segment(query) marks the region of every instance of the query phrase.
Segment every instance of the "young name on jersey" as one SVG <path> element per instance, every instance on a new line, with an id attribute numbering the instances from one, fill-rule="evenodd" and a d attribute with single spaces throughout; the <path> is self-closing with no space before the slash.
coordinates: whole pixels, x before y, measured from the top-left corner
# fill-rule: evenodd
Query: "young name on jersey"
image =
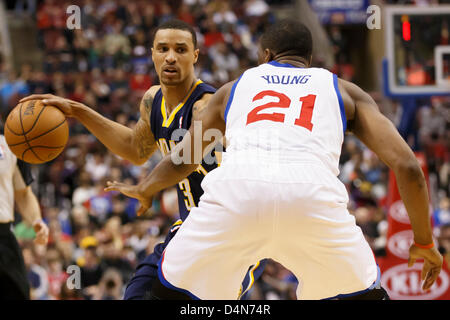
<path id="1" fill-rule="evenodd" d="M 278 75 L 274 74 L 276 75 L 263 75 L 260 77 L 267 81 L 267 84 L 306 84 L 310 78 L 312 76 L 310 75 Z"/>

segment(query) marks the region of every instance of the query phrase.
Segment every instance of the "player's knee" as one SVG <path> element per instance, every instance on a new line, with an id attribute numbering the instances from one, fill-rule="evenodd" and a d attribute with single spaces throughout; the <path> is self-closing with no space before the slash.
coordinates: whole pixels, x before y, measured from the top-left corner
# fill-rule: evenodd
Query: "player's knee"
<path id="1" fill-rule="evenodd" d="M 148 299 L 152 286 L 154 282 L 157 277 L 157 270 L 156 266 L 144 265 L 140 267 L 139 266 L 135 274 L 128 284 L 125 291 L 123 299 L 126 300 L 144 300 Z"/>
<path id="2" fill-rule="evenodd" d="M 135 283 L 130 283 L 126 288 L 124 295 L 123 300 L 145 300 L 148 295 L 149 290 L 150 292 L 151 286 L 149 289 L 145 289 L 144 287 L 136 285 Z"/>
<path id="3" fill-rule="evenodd" d="M 146 298 L 150 300 L 193 300 L 187 294 L 168 288 L 161 283 L 158 277 L 154 281 L 152 289 L 149 294 Z"/>

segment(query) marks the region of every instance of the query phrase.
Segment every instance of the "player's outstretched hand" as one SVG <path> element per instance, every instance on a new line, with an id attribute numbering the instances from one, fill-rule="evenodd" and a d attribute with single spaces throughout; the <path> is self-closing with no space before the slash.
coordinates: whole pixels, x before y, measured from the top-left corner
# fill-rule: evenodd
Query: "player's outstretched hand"
<path id="1" fill-rule="evenodd" d="M 424 263 L 421 274 L 421 278 L 424 282 L 423 283 L 422 290 L 427 290 L 431 287 L 438 277 L 442 267 L 443 258 L 439 251 L 434 247 L 427 249 L 421 248 L 413 244 L 409 250 L 409 254 L 408 267 L 412 267 L 416 260 L 417 259 L 424 259 Z"/>
<path id="2" fill-rule="evenodd" d="M 74 115 L 72 108 L 72 105 L 76 103 L 75 101 L 57 96 L 50 94 L 33 94 L 31 95 L 23 98 L 18 102 L 22 103 L 25 102 L 29 100 L 42 100 L 43 105 L 49 105 L 54 106 L 61 110 L 65 115 L 67 117 L 73 117 Z"/>
<path id="3" fill-rule="evenodd" d="M 152 204 L 152 197 L 149 198 L 144 196 L 140 193 L 137 185 L 131 185 L 115 181 L 113 182 L 107 181 L 107 187 L 103 189 L 106 191 L 118 191 L 125 195 L 139 200 L 141 206 L 138 211 L 136 215 L 140 216 L 146 212 L 150 208 Z"/>
<path id="4" fill-rule="evenodd" d="M 47 245 L 48 242 L 49 230 L 46 224 L 40 219 L 33 222 L 33 228 L 36 234 L 36 237 L 34 241 L 36 244 L 43 245 Z"/>

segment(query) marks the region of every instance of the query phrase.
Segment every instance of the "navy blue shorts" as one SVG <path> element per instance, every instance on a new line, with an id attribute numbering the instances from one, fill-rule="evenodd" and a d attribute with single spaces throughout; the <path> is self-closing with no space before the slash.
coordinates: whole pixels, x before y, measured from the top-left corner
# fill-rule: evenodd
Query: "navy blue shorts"
<path id="1" fill-rule="evenodd" d="M 134 275 L 128 284 L 125 291 L 124 300 L 144 300 L 148 298 L 154 281 L 158 276 L 157 274 L 158 268 L 158 262 L 160 259 L 165 248 L 169 242 L 175 235 L 181 224 L 177 222 L 172 227 L 164 241 L 155 246 L 153 253 L 147 256 L 138 266 Z M 262 274 L 267 260 L 261 260 L 260 262 L 250 267 L 242 283 L 241 288 L 240 299 L 246 299 L 250 290 L 254 283 Z"/>

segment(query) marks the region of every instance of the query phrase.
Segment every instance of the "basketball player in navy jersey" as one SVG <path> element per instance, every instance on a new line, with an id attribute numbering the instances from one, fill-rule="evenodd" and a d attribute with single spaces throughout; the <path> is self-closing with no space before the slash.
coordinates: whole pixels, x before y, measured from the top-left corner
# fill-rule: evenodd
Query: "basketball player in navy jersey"
<path id="1" fill-rule="evenodd" d="M 135 128 L 131 129 L 108 119 L 81 103 L 48 94 L 40 95 L 32 95 L 21 100 L 22 102 L 31 99 L 43 99 L 43 103 L 59 107 L 67 116 L 76 118 L 112 152 L 138 165 L 143 164 L 158 147 L 163 155 L 167 155 L 182 138 L 180 129 L 189 129 L 192 121 L 203 108 L 216 90 L 195 77 L 194 65 L 197 61 L 199 52 L 195 31 L 190 25 L 178 20 L 169 20 L 158 27 L 155 31 L 153 41 L 152 58 L 161 84 L 153 86 L 145 93 L 140 105 L 140 117 Z M 176 185 L 178 196 L 180 219 L 171 228 L 165 240 L 154 248 L 154 252 L 145 258 L 138 267 L 125 292 L 124 299 L 144 299 L 151 288 L 154 280 L 157 276 L 157 263 L 168 242 L 173 238 L 181 224 L 187 217 L 192 207 L 196 206 L 203 191 L 200 185 L 205 175 L 217 167 L 217 161 L 208 164 L 203 161 L 194 172 Z M 250 267 L 240 289 L 236 287 L 236 295 L 243 296 L 262 273 L 266 261 L 261 261 Z M 146 199 L 147 208 L 151 204 L 152 198 Z"/>

